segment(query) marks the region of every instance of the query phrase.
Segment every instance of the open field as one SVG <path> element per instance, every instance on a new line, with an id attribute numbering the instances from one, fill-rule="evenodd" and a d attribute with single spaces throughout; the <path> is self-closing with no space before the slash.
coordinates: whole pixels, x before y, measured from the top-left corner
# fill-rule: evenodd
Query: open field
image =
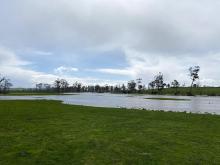
<path id="1" fill-rule="evenodd" d="M 103 164 L 200 164 L 220 164 L 220 116 L 214 115 L 206 115 L 179 113 L 170 112 L 152 111 L 131 110 L 108 108 L 102 108 L 68 105 L 62 104 L 58 101 L 0 101 L 0 164 L 4 165 L 11 164 Z"/>

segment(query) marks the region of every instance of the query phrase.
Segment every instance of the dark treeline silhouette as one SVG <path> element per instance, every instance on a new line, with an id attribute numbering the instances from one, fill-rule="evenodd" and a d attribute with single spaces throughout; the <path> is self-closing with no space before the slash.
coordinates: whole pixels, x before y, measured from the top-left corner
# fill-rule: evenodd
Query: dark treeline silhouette
<path id="1" fill-rule="evenodd" d="M 94 85 L 83 85 L 82 83 L 78 82 L 76 82 L 71 85 L 64 79 L 56 79 L 53 85 L 45 84 L 42 83 L 36 84 L 36 89 L 27 89 L 30 91 L 47 92 L 55 92 L 59 93 L 68 92 L 87 92 L 106 93 L 127 93 L 129 92 L 124 84 L 120 85 L 114 85 L 116 86 L 105 84 L 107 85 L 103 85 L 103 86 L 98 84 Z"/>
<path id="2" fill-rule="evenodd" d="M 165 83 L 164 80 L 164 75 L 160 72 L 159 74 L 155 75 L 153 81 L 152 81 L 147 85 L 147 89 L 145 86 L 146 85 L 142 83 L 142 81 L 141 77 L 135 80 L 131 80 L 126 84 L 114 85 L 98 85 L 100 84 L 92 85 L 83 85 L 82 83 L 78 82 L 72 83 L 74 84 L 70 84 L 64 79 L 56 79 L 53 84 L 54 85 L 45 84 L 39 83 L 41 84 L 36 84 L 36 90 L 39 91 L 51 91 L 59 93 L 68 92 L 86 92 L 107 93 L 139 93 L 158 94 L 162 94 L 163 89 L 167 88 L 171 88 L 175 89 L 174 95 L 178 95 L 179 93 L 178 89 L 180 86 L 180 84 L 176 79 L 172 81 L 174 82 L 169 83 Z M 199 77 L 198 73 L 200 69 L 200 67 L 199 66 L 189 67 L 189 74 L 190 78 L 192 81 L 188 95 L 192 95 L 192 87 L 198 87 L 198 85 L 194 84 L 197 79 L 199 79 Z"/>
<path id="3" fill-rule="evenodd" d="M 136 93 L 157 94 L 166 94 L 163 89 L 172 89 L 172 93 L 176 95 L 181 94 L 179 89 L 181 85 L 180 84 L 175 78 L 171 83 L 165 83 L 164 80 L 164 76 L 161 72 L 154 76 L 153 81 L 152 81 L 146 85 L 143 83 L 141 78 L 139 78 L 135 80 L 130 80 L 127 84 L 109 85 L 108 84 L 104 85 L 98 85 L 100 84 L 92 85 L 85 85 L 79 82 L 76 82 L 72 84 L 70 84 L 67 80 L 63 79 L 56 79 L 53 84 L 41 83 L 36 84 L 36 88 L 23 89 L 23 91 L 30 92 L 51 92 L 55 93 L 76 92 L 86 92 L 107 93 L 125 93 L 123 94 L 132 93 Z M 198 74 L 200 70 L 200 66 L 189 67 L 189 76 L 192 82 L 188 91 L 187 90 L 187 95 L 192 95 L 192 88 L 195 87 L 199 87 L 199 85 L 195 83 L 198 78 L 199 80 L 199 76 Z M 11 86 L 10 80 L 4 77 L 0 77 L 0 93 L 8 93 Z M 181 87 L 185 87 L 184 83 Z"/>
<path id="4" fill-rule="evenodd" d="M 12 85 L 13 84 L 9 81 L 11 80 L 5 77 L 1 77 L 0 75 L 0 94 L 4 94 L 8 93 L 10 88 Z"/>

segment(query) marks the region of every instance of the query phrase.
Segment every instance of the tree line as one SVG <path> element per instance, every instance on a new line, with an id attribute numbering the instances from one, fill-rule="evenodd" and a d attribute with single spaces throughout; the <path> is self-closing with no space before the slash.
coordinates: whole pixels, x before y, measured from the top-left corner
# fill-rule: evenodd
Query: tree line
<path id="1" fill-rule="evenodd" d="M 64 79 L 56 79 L 53 84 L 41 83 L 36 84 L 36 88 L 35 89 L 31 89 L 31 91 L 44 92 L 55 92 L 59 93 L 68 92 L 86 92 L 107 93 L 144 93 L 144 91 L 151 91 L 152 94 L 160 94 L 164 88 L 174 88 L 175 90 L 175 94 L 178 94 L 178 88 L 180 87 L 180 83 L 176 80 L 174 80 L 170 83 L 165 83 L 163 74 L 160 72 L 159 74 L 155 75 L 153 81 L 149 82 L 147 86 L 142 83 L 142 79 L 140 78 L 139 78 L 135 80 L 130 80 L 127 84 L 115 85 L 98 85 L 100 84 L 92 85 L 83 85 L 82 83 L 78 82 L 71 84 L 66 80 Z M 189 76 L 191 80 L 191 84 L 189 93 L 187 94 L 191 95 L 192 93 L 192 88 L 196 86 L 195 82 L 198 78 L 199 80 L 199 74 L 200 68 L 199 66 L 189 67 Z M 0 93 L 8 93 L 10 88 L 12 84 L 8 78 L 4 77 L 0 77 Z"/>
<path id="2" fill-rule="evenodd" d="M 160 94 L 163 89 L 166 88 L 174 88 L 175 90 L 175 94 L 178 94 L 178 88 L 180 87 L 180 83 L 175 79 L 170 83 L 165 83 L 163 74 L 160 72 L 159 74 L 155 75 L 153 81 L 152 81 L 146 86 L 142 83 L 142 79 L 140 78 L 139 78 L 135 80 L 131 80 L 126 84 L 116 85 L 114 86 L 106 84 L 107 85 L 84 85 L 80 82 L 76 82 L 70 85 L 67 80 L 63 79 L 56 79 L 52 85 L 40 83 L 41 84 L 36 84 L 36 89 L 39 90 L 51 90 L 55 91 L 59 93 L 64 92 L 85 92 L 110 93 L 142 93 L 147 90 L 151 90 L 152 92 L 150 93 L 155 94 Z M 190 90 L 188 93 L 189 95 L 192 94 L 192 88 L 196 86 L 195 82 L 198 78 L 199 80 L 199 74 L 200 68 L 199 66 L 189 67 L 189 76 L 192 82 L 191 83 Z"/>

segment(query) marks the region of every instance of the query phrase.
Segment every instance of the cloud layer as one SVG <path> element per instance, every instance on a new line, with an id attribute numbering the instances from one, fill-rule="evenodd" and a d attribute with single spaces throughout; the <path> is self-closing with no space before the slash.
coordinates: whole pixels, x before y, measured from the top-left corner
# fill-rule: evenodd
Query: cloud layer
<path id="1" fill-rule="evenodd" d="M 220 64 L 220 23 L 218 20 L 220 2 L 216 0 L 211 1 L 205 0 L 187 0 L 179 2 L 172 0 L 85 0 L 78 1 L 68 0 L 46 0 L 42 1 L 36 0 L 23 0 L 15 1 L 10 0 L 3 1 L 0 7 L 0 46 L 5 47 L 0 50 L 0 63 L 4 63 L 1 67 L 1 72 L 10 76 L 16 81 L 26 81 L 27 86 L 35 82 L 36 77 L 43 77 L 48 81 L 58 76 L 68 76 L 68 78 L 85 80 L 89 77 L 95 80 L 111 82 L 120 82 L 141 77 L 147 82 L 151 80 L 153 76 L 159 72 L 163 72 L 168 82 L 177 79 L 182 83 L 189 83 L 187 74 L 187 70 L 190 66 L 197 65 L 201 66 L 200 80 L 202 85 L 220 85 L 220 71 L 218 68 Z M 12 75 L 17 68 L 17 72 L 28 72 L 29 77 L 24 78 L 22 74 Z M 88 70 L 94 70 L 90 73 Z M 121 74 L 123 78 L 119 77 Z"/>

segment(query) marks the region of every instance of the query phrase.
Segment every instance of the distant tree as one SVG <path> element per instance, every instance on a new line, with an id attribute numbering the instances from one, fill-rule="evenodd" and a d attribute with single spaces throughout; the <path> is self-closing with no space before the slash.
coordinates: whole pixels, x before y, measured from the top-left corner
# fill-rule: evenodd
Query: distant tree
<path id="1" fill-rule="evenodd" d="M 70 84 L 66 81 L 68 80 L 62 79 L 60 81 L 60 87 L 63 93 L 64 92 L 67 90 L 67 89 L 69 85 Z"/>
<path id="2" fill-rule="evenodd" d="M 127 85 L 129 93 L 130 92 L 134 92 L 136 89 L 136 82 L 134 80 L 130 80 L 132 81 L 129 81 Z"/>
<path id="3" fill-rule="evenodd" d="M 61 80 L 60 79 L 56 79 L 54 82 L 54 86 L 58 93 L 62 91 L 60 91 L 61 87 Z"/>
<path id="4" fill-rule="evenodd" d="M 107 83 L 104 87 L 104 91 L 107 92 L 109 92 L 110 88 L 108 84 Z"/>
<path id="5" fill-rule="evenodd" d="M 87 87 L 89 89 L 86 91 L 91 92 L 95 92 L 95 87 L 92 85 L 91 85 Z"/>
<path id="6" fill-rule="evenodd" d="M 114 93 L 121 93 L 121 89 L 120 85 L 115 85 L 114 88 Z"/>
<path id="7" fill-rule="evenodd" d="M 42 90 L 43 86 L 43 84 L 42 83 L 38 83 L 37 85 L 36 83 L 36 89 L 38 90 Z"/>
<path id="8" fill-rule="evenodd" d="M 114 91 L 114 87 L 112 86 L 110 86 L 110 92 L 113 93 Z"/>
<path id="9" fill-rule="evenodd" d="M 156 81 L 151 81 L 148 85 L 148 89 L 154 89 L 156 85 L 155 82 Z"/>
<path id="10" fill-rule="evenodd" d="M 166 88 L 170 88 L 170 84 L 168 84 L 170 83 L 166 84 Z"/>
<path id="11" fill-rule="evenodd" d="M 46 91 L 50 90 L 51 86 L 50 84 L 49 84 L 40 83 L 36 84 L 36 90 L 40 91 L 43 90 L 48 90 Z"/>
<path id="12" fill-rule="evenodd" d="M 199 80 L 199 74 L 198 74 L 200 70 L 200 66 L 193 66 L 195 67 L 190 67 L 189 70 L 189 75 L 191 80 L 192 80 L 190 88 L 190 94 L 192 94 L 192 88 L 194 83 L 198 78 Z"/>
<path id="13" fill-rule="evenodd" d="M 137 85 L 139 93 L 142 89 L 143 89 L 142 80 L 143 79 L 139 78 L 137 80 Z"/>
<path id="14" fill-rule="evenodd" d="M 101 93 L 101 89 L 100 85 L 96 84 L 98 85 L 95 85 L 95 92 L 100 93 Z"/>
<path id="15" fill-rule="evenodd" d="M 178 81 L 176 80 L 174 80 L 171 84 L 174 89 L 175 87 L 175 94 L 177 94 L 177 89 L 178 89 L 180 85 Z"/>
<path id="16" fill-rule="evenodd" d="M 9 92 L 9 90 L 12 85 L 12 82 L 11 84 L 10 79 L 8 79 L 5 77 L 0 77 L 0 93 L 4 93 L 4 94 Z"/>
<path id="17" fill-rule="evenodd" d="M 159 74 L 155 76 L 155 78 L 154 82 L 156 87 L 158 91 L 161 91 L 164 87 L 165 86 L 167 85 L 164 83 L 164 80 L 163 75 L 160 71 Z"/>
<path id="18" fill-rule="evenodd" d="M 49 84 L 44 84 L 44 89 L 46 90 L 50 90 L 51 89 L 51 85 Z"/>
<path id="19" fill-rule="evenodd" d="M 122 84 L 121 89 L 122 93 L 126 93 L 126 88 L 124 84 Z"/>

